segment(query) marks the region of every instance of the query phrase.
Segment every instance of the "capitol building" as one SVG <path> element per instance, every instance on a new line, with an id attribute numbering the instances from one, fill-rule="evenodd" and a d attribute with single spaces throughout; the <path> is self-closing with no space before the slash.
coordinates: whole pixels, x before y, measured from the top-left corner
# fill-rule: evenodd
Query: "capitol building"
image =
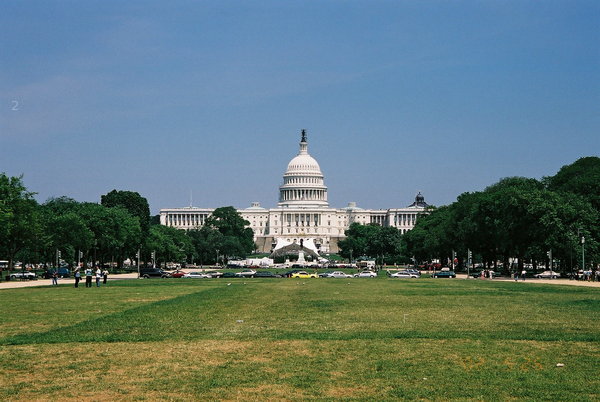
<path id="1" fill-rule="evenodd" d="M 350 202 L 346 208 L 331 208 L 328 202 L 328 190 L 324 180 L 324 176 L 317 161 L 309 154 L 306 131 L 302 130 L 298 154 L 289 162 L 279 189 L 279 201 L 277 207 L 268 209 L 255 202 L 247 209 L 238 209 L 239 214 L 248 221 L 253 231 L 257 252 L 270 252 L 295 243 L 318 253 L 335 253 L 339 251 L 338 242 L 345 237 L 345 232 L 353 222 L 395 227 L 404 233 L 413 228 L 418 215 L 424 213 L 428 205 L 420 193 L 416 197 L 413 203 L 403 208 L 377 209 L 364 209 L 357 207 L 356 203 Z M 160 221 L 163 225 L 187 230 L 201 227 L 214 210 L 213 208 L 200 208 L 191 206 L 180 208 L 166 208 L 160 210 Z"/>

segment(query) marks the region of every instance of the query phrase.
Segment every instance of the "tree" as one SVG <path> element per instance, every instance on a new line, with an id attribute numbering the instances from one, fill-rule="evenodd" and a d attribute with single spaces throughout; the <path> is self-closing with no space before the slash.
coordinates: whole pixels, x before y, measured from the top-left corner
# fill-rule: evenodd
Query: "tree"
<path id="1" fill-rule="evenodd" d="M 222 245 L 225 237 L 215 228 L 207 226 L 204 226 L 199 229 L 188 230 L 187 234 L 191 240 L 194 253 L 194 257 L 199 261 L 201 265 L 211 263 L 217 263 L 217 250 L 221 250 Z"/>
<path id="2" fill-rule="evenodd" d="M 159 264 L 169 262 L 185 262 L 187 256 L 193 254 L 193 245 L 191 240 L 186 234 L 184 230 L 174 228 L 161 225 L 152 225 L 144 247 L 148 256 L 152 252 L 156 252 L 156 262 Z"/>
<path id="3" fill-rule="evenodd" d="M 127 210 L 133 216 L 138 217 L 143 240 L 149 234 L 150 220 L 150 209 L 147 199 L 143 197 L 137 192 L 112 190 L 111 192 L 101 196 L 101 204 L 106 207 L 121 207 Z"/>
<path id="4" fill-rule="evenodd" d="M 41 234 L 41 229 L 38 205 L 33 196 L 36 193 L 28 192 L 22 181 L 22 176 L 18 177 L 9 177 L 5 174 L 1 172 L 0 177 L 0 254 L 5 254 L 9 262 L 9 271 L 13 269 L 14 259 L 17 253 L 25 248 L 34 244 L 36 240 Z"/>
<path id="5" fill-rule="evenodd" d="M 255 245 L 253 240 L 254 236 L 252 229 L 249 226 L 250 223 L 242 218 L 235 208 L 230 206 L 215 209 L 209 218 L 205 222 L 205 227 L 211 227 L 219 231 L 224 236 L 219 247 L 220 252 L 227 257 L 232 256 L 244 256 L 255 249 Z"/>
<path id="6" fill-rule="evenodd" d="M 93 234 L 93 244 L 90 250 L 86 250 L 86 255 L 91 254 L 94 262 L 98 261 L 103 262 L 116 257 L 119 263 L 125 255 L 133 256 L 141 243 L 141 230 L 138 217 L 134 217 L 126 210 L 120 207 L 107 208 L 101 205 L 93 203 L 80 203 L 79 214 L 86 225 Z"/>
<path id="7" fill-rule="evenodd" d="M 393 227 L 384 227 L 374 224 L 364 225 L 357 223 L 352 223 L 349 228 L 345 232 L 346 238 L 339 242 L 340 250 L 340 254 L 344 257 L 350 259 L 351 257 L 366 256 L 377 258 L 382 265 L 385 260 L 394 261 L 398 259 L 402 254 L 403 248 L 400 231 Z"/>
<path id="8" fill-rule="evenodd" d="M 554 176 L 543 178 L 549 190 L 575 194 L 577 194 L 588 200 L 597 211 L 600 211 L 600 157 L 584 157 L 569 165 L 563 166 Z"/>

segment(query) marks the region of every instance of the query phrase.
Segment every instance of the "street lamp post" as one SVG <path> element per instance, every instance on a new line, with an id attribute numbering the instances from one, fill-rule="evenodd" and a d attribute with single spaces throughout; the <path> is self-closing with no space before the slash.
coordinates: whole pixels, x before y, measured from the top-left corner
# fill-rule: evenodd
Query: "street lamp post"
<path id="1" fill-rule="evenodd" d="M 585 272 L 585 236 L 583 236 L 581 237 L 582 249 L 582 268 Z"/>

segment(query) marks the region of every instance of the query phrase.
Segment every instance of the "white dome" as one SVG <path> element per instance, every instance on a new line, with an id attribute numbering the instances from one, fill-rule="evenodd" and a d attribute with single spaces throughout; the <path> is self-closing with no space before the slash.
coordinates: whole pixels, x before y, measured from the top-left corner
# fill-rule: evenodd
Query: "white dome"
<path id="1" fill-rule="evenodd" d="M 302 130 L 302 136 L 299 153 L 288 164 L 287 169 L 283 177 L 284 181 L 280 188 L 279 206 L 298 206 L 302 207 L 317 206 L 328 206 L 327 197 L 327 188 L 324 184 L 323 177 L 319 164 L 313 157 L 308 154 L 308 147 L 305 130 Z"/>
<path id="2" fill-rule="evenodd" d="M 304 154 L 300 153 L 290 161 L 287 167 L 286 174 L 295 173 L 293 174 L 302 173 L 315 174 L 322 175 L 320 167 L 317 161 L 313 157 L 306 153 Z"/>

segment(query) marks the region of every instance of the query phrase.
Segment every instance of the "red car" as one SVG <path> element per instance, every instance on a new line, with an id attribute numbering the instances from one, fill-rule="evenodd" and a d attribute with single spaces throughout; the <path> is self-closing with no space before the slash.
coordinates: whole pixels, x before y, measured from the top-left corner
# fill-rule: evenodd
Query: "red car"
<path id="1" fill-rule="evenodd" d="M 186 273 L 186 272 L 177 270 L 179 271 L 176 271 L 171 274 L 172 279 L 173 278 L 180 278 L 187 274 Z"/>

